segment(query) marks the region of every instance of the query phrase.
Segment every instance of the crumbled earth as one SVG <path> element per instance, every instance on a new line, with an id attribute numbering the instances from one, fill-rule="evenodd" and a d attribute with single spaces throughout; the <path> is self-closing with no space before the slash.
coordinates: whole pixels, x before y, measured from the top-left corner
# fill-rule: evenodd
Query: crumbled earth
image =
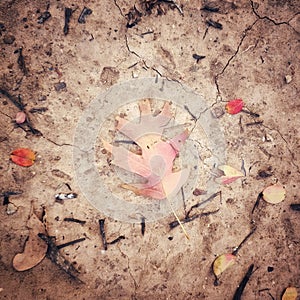
<path id="1" fill-rule="evenodd" d="M 1 192 L 18 191 L 23 193 L 9 197 L 10 204 L 1 205 L 0 245 L 0 299 L 178 299 L 231 299 L 249 266 L 254 263 L 254 271 L 243 293 L 242 299 L 279 299 L 287 286 L 297 286 L 299 293 L 300 263 L 299 241 L 300 235 L 299 212 L 290 209 L 290 204 L 299 202 L 299 125 L 300 5 L 298 1 L 287 0 L 233 1 L 98 1 L 55 1 L 3 0 L 0 5 L 0 41 L 1 47 L 0 108 L 0 166 Z M 184 225 L 191 239 L 186 239 L 179 226 L 171 230 L 168 224 L 176 219 L 172 214 L 156 222 L 146 223 L 145 234 L 141 235 L 141 226 L 113 220 L 94 208 L 80 192 L 75 176 L 72 157 L 74 132 L 81 114 L 95 97 L 111 86 L 130 79 L 156 76 L 182 83 L 204 97 L 223 130 L 227 147 L 227 164 L 245 172 L 246 176 L 229 185 L 220 186 L 221 196 L 196 212 L 217 212 L 204 215 Z M 84 237 L 85 241 L 59 249 L 60 254 L 78 270 L 78 280 L 73 278 L 48 258 L 30 270 L 18 272 L 12 266 L 13 256 L 22 251 L 29 232 L 26 226 L 33 204 L 37 210 L 45 210 L 44 222 L 49 236 L 54 236 L 57 245 Z M 219 254 L 232 252 L 255 226 L 255 231 L 238 252 L 236 264 L 223 273 L 217 286 L 210 265 Z M 286 188 L 286 200 L 276 205 L 261 201 L 253 214 L 251 212 L 258 195 L 265 187 L 278 181 Z M 32 149 L 38 154 L 34 166 L 26 168 L 13 164 L 9 159 L 11 151 L 22 146 Z M 35 131 L 25 126 L 17 126 L 14 120 L 19 109 L 3 92 L 4 90 L 17 99 L 19 94 Z M 241 97 L 252 114 L 242 113 L 235 115 L 224 114 L 226 101 Z M 106 239 L 110 242 L 121 235 L 125 237 L 104 251 L 98 221 L 105 218 Z M 57 202 L 54 195 L 60 192 L 70 192 L 67 185 L 78 194 L 77 198 Z M 78 17 L 86 5 L 93 13 L 85 16 L 85 23 L 78 23 Z M 72 10 L 67 34 L 64 33 L 66 6 Z M 201 192 L 192 196 L 195 202 L 205 199 Z M 40 16 L 48 10 L 52 16 L 42 22 Z M 216 13 L 201 9 L 206 5 L 220 10 Z M 86 223 L 67 222 L 63 218 L 75 218 Z M 182 219 L 185 212 L 181 209 L 176 212 Z M 195 54 L 206 57 L 197 60 Z"/>

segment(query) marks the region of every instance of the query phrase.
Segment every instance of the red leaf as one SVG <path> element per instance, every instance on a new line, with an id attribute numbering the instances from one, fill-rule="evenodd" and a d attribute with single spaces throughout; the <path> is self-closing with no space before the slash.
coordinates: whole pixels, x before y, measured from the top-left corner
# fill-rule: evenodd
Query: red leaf
<path id="1" fill-rule="evenodd" d="M 227 112 L 230 114 L 235 114 L 239 113 L 242 109 L 244 105 L 244 103 L 242 99 L 236 99 L 229 101 L 226 105 L 225 107 Z"/>
<path id="2" fill-rule="evenodd" d="M 11 159 L 16 165 L 27 167 L 33 165 L 35 159 L 35 155 L 33 151 L 29 149 L 25 148 L 18 148 L 11 153 Z"/>

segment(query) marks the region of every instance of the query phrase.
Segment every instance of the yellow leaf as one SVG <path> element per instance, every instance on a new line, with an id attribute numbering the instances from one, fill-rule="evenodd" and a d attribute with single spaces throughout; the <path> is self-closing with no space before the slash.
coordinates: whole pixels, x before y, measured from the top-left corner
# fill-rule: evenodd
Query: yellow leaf
<path id="1" fill-rule="evenodd" d="M 239 178 L 243 177 L 244 175 L 243 173 L 230 166 L 226 165 L 223 165 L 218 167 L 220 170 L 224 172 L 224 176 L 222 176 L 220 177 L 222 184 L 228 184 L 232 182 L 233 182 Z"/>
<path id="2" fill-rule="evenodd" d="M 284 300 L 296 300 L 297 296 L 297 289 L 294 287 L 287 287 L 281 299 Z"/>
<path id="3" fill-rule="evenodd" d="M 230 267 L 234 264 L 236 260 L 236 256 L 230 253 L 226 253 L 228 254 L 223 254 L 217 257 L 214 262 L 213 265 L 213 271 L 215 275 L 217 277 L 221 275 L 226 269 Z"/>
<path id="4" fill-rule="evenodd" d="M 264 189 L 263 194 L 263 199 L 268 202 L 274 204 L 280 203 L 280 202 L 284 200 L 286 193 L 285 189 L 284 188 L 280 183 L 277 183 Z"/>

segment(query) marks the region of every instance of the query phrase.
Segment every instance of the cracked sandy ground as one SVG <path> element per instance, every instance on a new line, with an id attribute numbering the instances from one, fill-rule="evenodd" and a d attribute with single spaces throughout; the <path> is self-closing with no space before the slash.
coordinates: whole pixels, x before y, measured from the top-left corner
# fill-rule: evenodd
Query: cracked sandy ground
<path id="1" fill-rule="evenodd" d="M 126 15 L 134 3 L 130 1 L 49 1 L 51 17 L 43 24 L 36 23 L 40 12 L 45 12 L 47 4 L 36 1 L 5 1 L 0 3 L 1 87 L 14 95 L 21 95 L 27 110 L 37 107 L 48 107 L 46 112 L 30 114 L 31 122 L 43 133 L 42 137 L 33 136 L 14 126 L 13 122 L 17 109 L 7 98 L 1 95 L 0 164 L 1 191 L 16 190 L 24 192 L 9 199 L 18 209 L 14 215 L 6 215 L 6 206 L 1 207 L 0 257 L 1 299 L 151 299 L 231 299 L 238 284 L 251 263 L 259 268 L 251 277 L 242 299 L 279 299 L 284 288 L 290 285 L 299 286 L 299 215 L 288 207 L 292 203 L 299 203 L 299 54 L 300 9 L 298 1 L 210 1 L 221 10 L 217 13 L 211 13 L 201 10 L 206 1 L 176 1 L 181 5 L 184 15 L 168 4 L 162 4 L 165 13 L 143 16 L 136 26 L 126 29 Z M 140 225 L 121 223 L 106 217 L 105 226 L 108 240 L 112 240 L 122 234 L 125 239 L 103 251 L 97 220 L 105 217 L 91 206 L 81 193 L 74 177 L 72 155 L 73 135 L 78 121 L 83 111 L 96 96 L 111 85 L 130 79 L 159 76 L 184 84 L 203 96 L 212 109 L 224 110 L 225 101 L 236 98 L 243 98 L 248 110 L 260 114 L 259 119 L 247 114 L 232 116 L 225 114 L 218 118 L 227 142 L 227 164 L 239 169 L 243 163 L 247 174 L 244 179 L 222 188 L 222 198 L 205 207 L 205 211 L 220 210 L 184 225 L 191 238 L 188 242 L 179 228 L 169 230 L 168 224 L 175 219 L 172 215 L 155 223 L 147 223 L 145 235 L 141 235 Z M 28 234 L 26 226 L 32 200 L 37 207 L 45 206 L 48 234 L 56 237 L 57 245 L 84 236 L 85 242 L 61 249 L 61 253 L 78 268 L 84 285 L 77 284 L 47 259 L 31 270 L 17 273 L 12 267 L 12 257 L 22 250 Z M 215 286 L 210 264 L 218 254 L 232 251 L 250 231 L 254 222 L 258 229 L 240 251 L 236 265 L 223 274 L 220 286 Z M 284 202 L 274 206 L 261 203 L 255 215 L 250 214 L 258 194 L 263 188 L 277 180 L 286 187 L 287 196 Z M 23 169 L 9 162 L 9 152 L 18 147 L 29 147 L 37 152 L 37 161 L 31 168 Z M 80 195 L 76 199 L 59 204 L 54 201 L 54 195 L 64 190 L 64 183 L 68 183 Z M 63 35 L 64 7 L 70 7 L 75 10 L 71 18 L 69 34 Z M 25 77 L 17 63 L 19 47 L 22 47 L 28 73 Z M 77 19 L 84 5 L 94 11 L 87 17 L 85 24 L 78 24 Z M 209 18 L 224 25 L 222 30 L 210 27 L 203 39 Z M 62 221 L 67 216 L 87 221 L 84 225 Z M 57 92 L 53 86 L 59 82 L 66 82 L 66 88 Z M 263 169 L 272 176 L 263 179 L 258 175 Z M 198 62 L 191 56 L 195 53 L 206 57 Z M 292 80 L 288 83 L 284 78 L 288 75 Z M 177 213 L 183 218 L 183 211 Z M 271 273 L 267 267 L 274 267 Z M 195 196 L 193 200 L 203 199 Z"/>

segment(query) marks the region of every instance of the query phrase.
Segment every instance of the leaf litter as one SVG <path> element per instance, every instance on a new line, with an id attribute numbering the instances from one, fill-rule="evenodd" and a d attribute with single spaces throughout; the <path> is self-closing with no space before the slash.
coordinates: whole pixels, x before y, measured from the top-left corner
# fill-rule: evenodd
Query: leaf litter
<path id="1" fill-rule="evenodd" d="M 148 197 L 159 200 L 167 198 L 173 213 L 187 238 L 189 237 L 174 210 L 171 203 L 171 199 L 177 194 L 188 179 L 190 173 L 188 167 L 174 172 L 174 161 L 179 155 L 180 149 L 190 135 L 187 129 L 167 140 L 163 135 L 164 129 L 168 128 L 169 123 L 173 117 L 169 102 L 166 102 L 160 112 L 156 115 L 152 114 L 151 103 L 148 99 L 139 100 L 140 119 L 140 123 L 133 123 L 120 116 L 116 118 L 117 123 L 116 130 L 122 133 L 140 147 L 141 153 L 135 153 L 121 146 L 117 147 L 102 139 L 104 149 L 113 155 L 113 159 L 111 163 L 125 170 L 138 175 L 145 179 L 144 183 L 121 184 L 122 188 L 130 190 L 137 195 Z"/>
<path id="2" fill-rule="evenodd" d="M 135 124 L 122 117 L 118 117 L 116 129 L 131 139 L 134 143 L 140 147 L 140 153 L 131 151 L 121 147 L 116 147 L 107 142 L 102 140 L 105 149 L 113 155 L 113 164 L 122 168 L 127 171 L 132 172 L 144 178 L 146 182 L 140 183 L 122 184 L 123 188 L 131 191 L 138 195 L 160 200 L 165 198 L 169 199 L 179 191 L 188 179 L 189 172 L 187 168 L 174 171 L 174 161 L 179 156 L 181 147 L 189 136 L 189 132 L 185 130 L 170 139 L 166 139 L 163 135 L 163 131 L 168 125 L 172 117 L 170 103 L 166 102 L 161 111 L 156 115 L 152 114 L 150 100 L 144 100 L 139 102 L 140 114 L 140 124 Z M 13 266 L 18 271 L 27 270 L 37 265 L 47 255 L 51 260 L 72 277 L 80 281 L 77 277 L 78 272 L 71 263 L 64 259 L 59 252 L 59 248 L 83 241 L 85 237 L 56 247 L 53 237 L 48 236 L 44 225 L 33 211 L 28 221 L 29 235 L 22 253 L 18 253 L 13 260 Z M 254 231 L 254 229 L 232 253 L 226 253 L 217 257 L 213 263 L 213 272 L 216 277 L 216 283 L 224 271 L 235 264 L 238 250 Z M 260 199 L 273 204 L 279 203 L 284 200 L 286 193 L 285 189 L 279 182 L 264 189 L 259 195 L 256 205 Z M 19 166 L 32 166 L 36 156 L 32 150 L 25 148 L 18 148 L 11 153 L 11 160 Z M 244 177 L 243 173 L 228 165 L 218 166 L 223 173 L 219 179 L 222 184 L 230 184 L 239 178 Z M 235 99 L 227 103 L 226 110 L 229 114 L 236 114 L 243 110 L 244 104 L 243 99 Z M 233 299 L 239 299 L 245 286 L 253 272 L 253 264 L 251 264 Z M 297 290 L 293 287 L 288 287 L 281 298 L 287 300 L 293 300 L 297 298 Z M 197 217 L 187 215 L 185 219 L 180 221 L 171 206 L 176 219 L 177 225 L 193 220 Z M 26 121 L 26 115 L 21 110 L 16 117 L 16 123 L 21 124 Z M 125 237 L 121 236 L 109 244 L 117 242 Z M 107 248 L 106 238 L 104 248 Z M 203 213 L 198 216 L 207 215 Z"/>
<path id="3" fill-rule="evenodd" d="M 33 165 L 36 157 L 35 158 L 35 154 L 31 149 L 25 148 L 19 148 L 12 151 L 11 156 L 10 155 L 12 161 L 19 166 L 28 167 Z"/>
<path id="4" fill-rule="evenodd" d="M 18 271 L 24 271 L 32 268 L 41 262 L 44 258 L 47 252 L 48 247 L 38 236 L 38 234 L 46 234 L 46 230 L 43 222 L 39 219 L 35 213 L 32 207 L 30 217 L 27 223 L 27 226 L 29 230 L 29 235 L 27 241 L 25 242 L 25 246 L 23 252 L 16 254 L 13 260 L 13 267 Z"/>

